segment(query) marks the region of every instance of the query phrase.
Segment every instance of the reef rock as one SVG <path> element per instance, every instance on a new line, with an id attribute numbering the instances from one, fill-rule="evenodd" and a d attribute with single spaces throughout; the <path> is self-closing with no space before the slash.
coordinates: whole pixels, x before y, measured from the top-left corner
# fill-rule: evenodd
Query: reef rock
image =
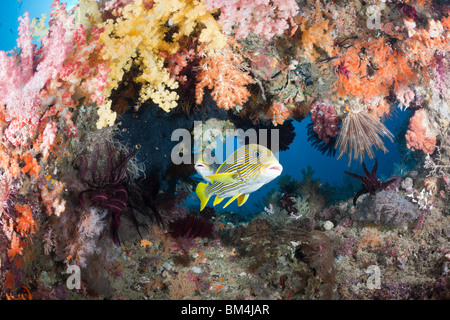
<path id="1" fill-rule="evenodd" d="M 390 224 L 396 226 L 401 226 L 417 219 L 421 213 L 418 207 L 411 203 L 406 198 L 394 191 L 391 190 L 387 191 L 381 191 L 373 195 L 369 195 L 357 205 L 357 214 L 360 221 L 373 222 L 377 224 Z"/>

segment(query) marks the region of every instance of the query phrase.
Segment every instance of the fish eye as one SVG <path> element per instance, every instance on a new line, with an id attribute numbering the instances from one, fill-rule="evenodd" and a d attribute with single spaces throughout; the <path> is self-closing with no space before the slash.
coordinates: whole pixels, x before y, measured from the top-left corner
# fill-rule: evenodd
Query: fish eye
<path id="1" fill-rule="evenodd" d="M 259 151 L 255 151 L 254 156 L 255 157 L 257 157 L 257 159 L 260 155 Z"/>

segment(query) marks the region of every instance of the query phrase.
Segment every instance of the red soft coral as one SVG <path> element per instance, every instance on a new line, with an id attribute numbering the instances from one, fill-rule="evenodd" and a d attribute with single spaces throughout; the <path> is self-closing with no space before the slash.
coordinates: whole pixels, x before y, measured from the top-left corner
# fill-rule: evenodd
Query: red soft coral
<path id="1" fill-rule="evenodd" d="M 160 52 L 160 56 L 164 58 L 167 64 L 167 71 L 170 73 L 171 77 L 178 81 L 183 83 L 186 82 L 186 76 L 180 76 L 180 72 L 184 69 L 183 68 L 187 67 L 189 63 L 193 61 L 196 53 L 194 49 L 184 49 L 174 54 L 170 54 L 165 51 Z"/>
<path id="2" fill-rule="evenodd" d="M 339 119 L 333 106 L 323 102 L 315 101 L 311 108 L 311 117 L 313 124 L 313 130 L 319 137 L 323 141 L 327 144 L 329 143 L 331 138 L 335 137 L 338 133 L 339 129 Z"/>

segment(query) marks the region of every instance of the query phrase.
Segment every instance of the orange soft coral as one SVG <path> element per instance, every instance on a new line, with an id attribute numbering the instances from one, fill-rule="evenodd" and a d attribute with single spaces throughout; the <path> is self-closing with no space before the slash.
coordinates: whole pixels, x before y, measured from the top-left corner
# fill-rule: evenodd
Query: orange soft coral
<path id="1" fill-rule="evenodd" d="M 15 205 L 16 212 L 17 214 L 17 218 L 16 222 L 17 224 L 16 229 L 20 234 L 23 238 L 29 234 L 33 234 L 35 231 L 37 225 L 32 216 L 31 208 L 27 205 Z"/>
<path id="2" fill-rule="evenodd" d="M 383 98 L 377 103 L 373 105 L 368 106 L 368 113 L 369 113 L 376 118 L 380 120 L 384 120 L 386 118 L 390 111 L 390 106 L 387 102 L 386 99 Z"/>
<path id="3" fill-rule="evenodd" d="M 22 242 L 21 242 L 17 233 L 13 233 L 11 240 L 10 248 L 8 250 L 8 255 L 11 261 L 18 255 L 22 255 L 23 253 L 24 248 Z"/>
<path id="4" fill-rule="evenodd" d="M 316 51 L 314 47 L 318 47 L 324 50 L 330 56 L 332 55 L 333 47 L 333 38 L 331 33 L 332 27 L 328 20 L 325 20 L 320 23 L 312 25 L 310 28 L 306 28 L 304 20 L 300 27 L 302 34 L 302 47 L 306 56 L 311 62 L 315 62 L 319 57 L 319 55 Z"/>
<path id="5" fill-rule="evenodd" d="M 22 173 L 27 173 L 30 175 L 35 175 L 35 177 L 37 177 L 39 173 L 40 169 L 40 167 L 37 163 L 37 160 L 34 158 L 28 153 L 27 154 L 23 156 L 23 161 L 24 159 L 26 165 L 22 168 Z"/>
<path id="6" fill-rule="evenodd" d="M 291 110 L 287 108 L 284 104 L 280 103 L 275 103 L 271 105 L 266 114 L 268 117 L 272 122 L 274 126 L 281 125 L 284 123 L 284 120 L 291 116 Z"/>
<path id="7" fill-rule="evenodd" d="M 10 290 L 13 290 L 15 286 L 14 285 L 14 277 L 12 273 L 10 272 L 9 271 L 6 275 L 4 285 L 4 287 Z"/>
<path id="8" fill-rule="evenodd" d="M 435 20 L 429 20 L 429 30 L 419 29 L 409 38 L 404 41 L 403 45 L 405 48 L 406 55 L 409 60 L 418 62 L 424 70 L 422 73 L 425 77 L 429 66 L 434 58 L 435 53 L 437 49 L 444 51 L 450 50 L 449 33 L 445 34 L 444 27 L 441 23 L 439 25 L 442 29 L 437 28 L 437 30 L 432 29 L 435 24 Z"/>
<path id="9" fill-rule="evenodd" d="M 16 212 L 16 218 L 12 219 L 2 218 L 3 227 L 3 231 L 6 237 L 10 242 L 10 247 L 8 250 L 8 255 L 11 261 L 18 255 L 22 255 L 24 250 L 26 246 L 26 240 L 28 236 L 35 233 L 38 224 L 34 220 L 32 215 L 31 208 L 27 205 L 20 205 L 16 204 L 14 207 Z"/>
<path id="10" fill-rule="evenodd" d="M 436 145 L 436 136 L 428 128 L 428 119 L 425 110 L 421 109 L 416 111 L 414 115 L 410 120 L 409 129 L 405 135 L 407 147 L 413 150 L 421 150 L 427 154 L 431 154 L 435 151 Z"/>
<path id="11" fill-rule="evenodd" d="M 217 50 L 205 56 L 200 63 L 201 71 L 197 78 L 198 82 L 196 86 L 196 103 L 201 104 L 203 100 L 205 86 L 212 91 L 211 94 L 219 107 L 227 110 L 233 108 L 237 105 L 243 105 L 251 94 L 245 86 L 253 82 L 249 72 L 244 71 L 243 62 L 243 58 L 240 54 L 236 52 L 239 47 L 237 43 L 230 40 L 227 46 L 223 49 Z"/>
<path id="12" fill-rule="evenodd" d="M 406 85 L 412 83 L 416 78 L 416 76 L 410 67 L 407 59 L 401 52 L 393 50 L 385 41 L 382 37 L 378 39 L 368 39 L 367 42 L 357 42 L 344 53 L 341 54 L 341 58 L 335 60 L 335 64 L 336 68 L 344 64 L 346 69 L 346 73 L 339 73 L 339 77 L 337 85 L 339 95 L 344 96 L 355 96 L 364 99 L 365 104 L 372 104 L 378 96 L 382 98 L 389 95 L 389 90 L 393 84 L 401 83 Z"/>

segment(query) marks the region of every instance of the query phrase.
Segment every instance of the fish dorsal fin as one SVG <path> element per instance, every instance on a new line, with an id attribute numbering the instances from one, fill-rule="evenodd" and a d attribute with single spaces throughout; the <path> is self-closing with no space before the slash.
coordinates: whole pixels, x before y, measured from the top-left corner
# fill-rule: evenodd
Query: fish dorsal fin
<path id="1" fill-rule="evenodd" d="M 237 198 L 238 200 L 238 206 L 242 206 L 247 200 L 249 198 L 249 194 L 242 194 Z"/>
<path id="2" fill-rule="evenodd" d="M 218 196 L 216 196 L 214 201 L 213 206 L 217 205 L 218 204 L 223 201 L 224 198 L 222 198 Z"/>
<path id="3" fill-rule="evenodd" d="M 239 197 L 241 194 L 236 194 L 238 195 L 235 195 L 225 204 L 223 208 L 225 209 L 228 205 L 232 203 L 235 199 Z"/>
<path id="4" fill-rule="evenodd" d="M 218 173 L 211 175 L 205 177 L 211 180 L 211 182 L 215 181 L 220 182 L 225 184 L 229 184 L 233 183 L 237 181 L 238 173 L 234 172 L 226 172 L 222 173 Z"/>

